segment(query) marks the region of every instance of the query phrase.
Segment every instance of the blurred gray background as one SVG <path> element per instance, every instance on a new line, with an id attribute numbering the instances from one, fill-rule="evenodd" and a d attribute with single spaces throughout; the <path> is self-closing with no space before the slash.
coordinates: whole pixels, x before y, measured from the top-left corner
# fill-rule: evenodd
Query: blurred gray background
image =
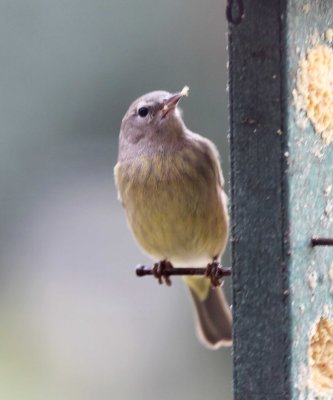
<path id="1" fill-rule="evenodd" d="M 131 101 L 146 92 L 157 89 L 179 90 L 186 84 L 190 86 L 190 96 L 182 102 L 185 120 L 189 128 L 214 140 L 220 149 L 225 176 L 228 180 L 225 2 L 218 0 L 172 0 L 158 2 L 150 0 L 0 0 L 1 103 L 0 108 L 0 193 L 1 199 L 0 222 L 0 400 L 19 400 L 190 399 L 231 400 L 232 373 L 230 349 L 213 352 L 202 348 L 195 336 L 191 305 L 181 280 L 175 278 L 173 288 L 160 287 L 150 278 L 138 280 L 133 272 L 136 264 L 149 261 L 139 251 L 127 228 L 123 211 L 117 200 L 113 180 L 113 167 L 116 162 L 118 135 L 121 119 Z"/>

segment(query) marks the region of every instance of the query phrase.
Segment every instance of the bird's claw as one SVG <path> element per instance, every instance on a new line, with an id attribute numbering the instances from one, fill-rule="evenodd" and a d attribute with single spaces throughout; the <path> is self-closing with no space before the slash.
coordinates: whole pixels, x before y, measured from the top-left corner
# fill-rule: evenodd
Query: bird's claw
<path id="1" fill-rule="evenodd" d="M 171 286 L 172 284 L 170 276 L 165 272 L 168 270 L 173 269 L 173 267 L 171 263 L 166 260 L 162 260 L 154 264 L 153 269 L 152 267 L 153 276 L 158 279 L 159 284 L 163 284 L 163 279 L 167 286 Z"/>
<path id="2" fill-rule="evenodd" d="M 215 287 L 221 286 L 222 284 L 221 276 L 220 263 L 214 260 L 214 261 L 208 264 L 206 268 L 205 276 L 208 278 L 210 278 L 212 286 Z"/>

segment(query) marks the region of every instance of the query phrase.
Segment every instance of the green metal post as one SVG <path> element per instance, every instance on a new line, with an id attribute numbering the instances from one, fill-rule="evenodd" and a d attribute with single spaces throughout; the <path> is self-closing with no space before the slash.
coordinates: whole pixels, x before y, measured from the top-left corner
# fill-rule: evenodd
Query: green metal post
<path id="1" fill-rule="evenodd" d="M 316 65 L 309 62 L 311 49 L 321 46 L 325 47 L 321 63 L 330 62 L 330 53 L 333 49 L 330 30 L 333 26 L 333 0 L 244 0 L 245 17 L 239 25 L 229 25 L 230 95 L 232 214 L 234 330 L 234 382 L 235 400 L 259 400 L 306 399 L 321 395 L 333 398 L 333 393 L 315 380 L 311 344 L 321 317 L 329 324 L 333 318 L 331 284 L 333 273 L 333 246 L 311 246 L 312 235 L 333 238 L 333 112 L 326 111 L 326 133 L 315 117 L 321 118 L 320 107 L 333 100 L 333 85 L 311 111 L 311 96 L 306 97 L 307 81 Z M 327 82 L 333 81 L 333 69 L 323 69 L 319 69 L 318 78 L 328 70 Z M 332 129 L 332 142 L 330 142 L 330 125 Z"/>

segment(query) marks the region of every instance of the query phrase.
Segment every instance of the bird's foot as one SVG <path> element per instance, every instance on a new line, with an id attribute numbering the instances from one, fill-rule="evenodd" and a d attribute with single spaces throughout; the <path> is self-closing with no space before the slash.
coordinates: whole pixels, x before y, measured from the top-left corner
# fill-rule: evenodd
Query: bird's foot
<path id="1" fill-rule="evenodd" d="M 207 265 L 205 275 L 208 278 L 210 278 L 212 286 L 215 287 L 221 286 L 222 284 L 221 277 L 222 279 L 221 272 L 221 266 L 219 262 L 215 260 L 212 261 L 212 262 Z"/>
<path id="2" fill-rule="evenodd" d="M 172 284 L 170 277 L 167 273 L 167 271 L 174 268 L 170 262 L 166 260 L 162 260 L 156 263 L 155 263 L 152 269 L 152 270 L 154 277 L 158 279 L 159 284 L 162 284 L 164 278 L 164 281 L 167 286 L 171 286 Z"/>

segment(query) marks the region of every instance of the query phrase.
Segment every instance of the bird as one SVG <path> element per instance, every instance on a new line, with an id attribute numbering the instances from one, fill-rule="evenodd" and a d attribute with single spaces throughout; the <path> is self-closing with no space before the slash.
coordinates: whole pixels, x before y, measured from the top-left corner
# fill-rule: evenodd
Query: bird
<path id="1" fill-rule="evenodd" d="M 204 346 L 210 349 L 217 349 L 223 346 L 230 346 L 232 342 L 232 320 L 230 308 L 223 291 L 214 278 L 214 272 L 227 244 L 229 226 L 228 199 L 224 189 L 224 180 L 218 150 L 212 141 L 188 129 L 183 121 L 182 112 L 178 105 L 181 98 L 187 95 L 189 87 L 185 86 L 183 90 L 175 93 L 159 90 L 148 93 L 135 100 L 128 109 L 121 122 L 117 163 L 114 168 L 114 176 L 119 200 L 124 208 L 129 226 L 140 248 L 155 261 L 154 274 L 160 283 L 171 285 L 170 277 L 162 275 L 166 268 L 206 267 L 206 276 L 187 276 L 183 277 L 193 302 L 195 313 L 198 338 Z"/>

